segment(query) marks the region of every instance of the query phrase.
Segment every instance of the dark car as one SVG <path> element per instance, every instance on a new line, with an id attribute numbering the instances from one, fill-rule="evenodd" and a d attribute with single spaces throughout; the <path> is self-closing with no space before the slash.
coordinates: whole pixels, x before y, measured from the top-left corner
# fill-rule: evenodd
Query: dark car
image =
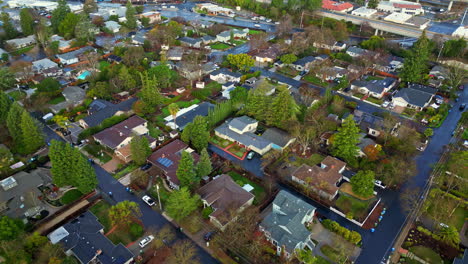
<path id="1" fill-rule="evenodd" d="M 152 167 L 152 164 L 151 163 L 147 163 L 143 165 L 139 168 L 143 171 L 145 171 Z"/>
<path id="2" fill-rule="evenodd" d="M 464 103 L 460 105 L 459 110 L 462 111 L 466 108 L 466 104 Z"/>
<path id="3" fill-rule="evenodd" d="M 200 14 L 200 16 L 205 17 L 206 17 L 206 14 Z"/>
<path id="4" fill-rule="evenodd" d="M 211 231 L 209 232 L 204 235 L 204 239 L 205 241 L 209 241 L 212 240 L 213 236 L 217 233 L 215 231 Z"/>

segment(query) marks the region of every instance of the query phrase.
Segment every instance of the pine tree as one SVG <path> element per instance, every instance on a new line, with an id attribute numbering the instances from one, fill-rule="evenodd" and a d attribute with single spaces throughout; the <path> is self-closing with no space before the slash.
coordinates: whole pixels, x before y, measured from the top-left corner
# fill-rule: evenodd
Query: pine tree
<path id="1" fill-rule="evenodd" d="M 56 33 L 60 32 L 58 30 L 59 26 L 63 20 L 64 20 L 68 13 L 72 13 L 71 12 L 70 8 L 65 0 L 58 0 L 58 3 L 57 8 L 52 11 L 51 17 L 50 21 L 51 21 L 52 28 L 55 33 Z"/>
<path id="2" fill-rule="evenodd" d="M 89 162 L 88 162 L 86 157 L 77 149 L 73 147 L 73 152 L 74 152 L 72 156 L 74 161 L 73 166 L 73 174 L 75 185 L 80 192 L 85 193 L 90 192 L 95 189 L 98 183 L 95 172 L 93 168 Z"/>
<path id="3" fill-rule="evenodd" d="M 22 135 L 23 153 L 26 154 L 31 154 L 43 145 L 44 145 L 44 136 L 40 126 L 38 124 L 31 116 L 28 111 L 23 111 L 21 118 L 21 131 Z"/>
<path id="4" fill-rule="evenodd" d="M 6 123 L 9 133 L 10 137 L 14 140 L 13 141 L 15 148 L 20 148 L 22 144 L 22 135 L 21 124 L 22 123 L 17 120 L 21 120 L 22 114 L 25 110 L 16 102 L 14 102 L 11 106 L 6 119 Z"/>
<path id="5" fill-rule="evenodd" d="M 130 147 L 131 151 L 132 159 L 138 166 L 143 165 L 146 161 L 147 157 L 151 154 L 151 148 L 150 148 L 148 139 L 144 136 L 134 136 L 130 143 Z"/>
<path id="6" fill-rule="evenodd" d="M 31 14 L 31 10 L 28 8 L 22 8 L 20 12 L 20 23 L 21 29 L 24 35 L 28 36 L 33 34 L 34 32 L 33 26 L 34 24 L 34 20 Z"/>
<path id="7" fill-rule="evenodd" d="M 7 94 L 2 91 L 0 91 L 0 123 L 3 124 L 5 123 L 8 115 L 8 113 L 12 104 L 12 102 L 8 96 Z"/>
<path id="8" fill-rule="evenodd" d="M 209 132 L 207 128 L 207 122 L 205 118 L 201 116 L 196 116 L 193 121 L 190 136 L 190 142 L 193 147 L 199 152 L 204 149 L 208 146 L 209 134 Z"/>
<path id="9" fill-rule="evenodd" d="M 135 29 L 137 26 L 137 20 L 135 16 L 136 15 L 136 11 L 130 0 L 129 0 L 126 5 L 126 12 L 125 16 L 127 21 L 126 22 L 127 27 L 130 29 Z"/>
<path id="10" fill-rule="evenodd" d="M 62 141 L 52 140 L 49 149 L 49 155 L 51 162 L 52 166 L 51 170 L 53 182 L 57 186 L 61 187 L 69 185 L 76 185 L 73 176 L 73 158 L 69 158 L 73 156 L 73 147 L 66 143 Z"/>
<path id="11" fill-rule="evenodd" d="M 344 121 L 338 131 L 334 136 L 332 142 L 332 153 L 333 155 L 344 159 L 349 162 L 354 160 L 358 154 L 359 147 L 357 145 L 359 142 L 359 129 L 356 125 L 352 115 L 349 115 Z"/>
<path id="12" fill-rule="evenodd" d="M 166 210 L 169 215 L 177 221 L 181 220 L 189 215 L 195 210 L 197 209 L 199 202 L 199 197 L 195 195 L 191 196 L 189 189 L 186 187 L 182 187 L 180 190 L 172 192 L 169 197 L 166 204 Z"/>
<path id="13" fill-rule="evenodd" d="M 154 76 L 150 78 L 147 73 L 139 75 L 141 76 L 142 85 L 141 96 L 142 101 L 149 107 L 154 108 L 161 104 L 162 102 L 162 97 L 160 93 L 158 88 L 156 79 Z"/>
<path id="14" fill-rule="evenodd" d="M 2 26 L 6 37 L 6 39 L 12 39 L 18 36 L 18 33 L 16 29 L 13 25 L 11 21 L 11 19 L 8 13 L 4 12 L 2 12 L 1 15 L 1 20 L 3 24 Z"/>
<path id="15" fill-rule="evenodd" d="M 212 170 L 212 165 L 209 154 L 208 153 L 206 149 L 203 149 L 201 152 L 200 159 L 196 167 L 196 170 L 197 176 L 199 180 L 203 177 L 209 175 L 213 169 Z"/>
<path id="16" fill-rule="evenodd" d="M 411 49 L 409 56 L 405 60 L 404 66 L 400 75 L 403 80 L 409 82 L 420 82 L 422 78 L 422 74 L 427 70 L 428 66 L 428 61 L 431 50 L 431 45 L 430 41 L 427 37 L 424 30 L 423 33 L 420 37 L 417 42 L 416 41 Z"/>
<path id="17" fill-rule="evenodd" d="M 279 88 L 278 94 L 273 100 L 271 107 L 271 111 L 272 113 L 270 117 L 269 123 L 277 127 L 284 128 L 286 121 L 295 119 L 295 115 L 297 111 L 297 106 L 288 89 L 285 87 L 280 86 Z"/>
<path id="18" fill-rule="evenodd" d="M 191 154 L 185 151 L 183 151 L 181 155 L 181 157 L 178 168 L 176 172 L 177 177 L 180 181 L 180 185 L 184 187 L 190 187 L 196 180 L 196 176 L 193 158 Z"/>

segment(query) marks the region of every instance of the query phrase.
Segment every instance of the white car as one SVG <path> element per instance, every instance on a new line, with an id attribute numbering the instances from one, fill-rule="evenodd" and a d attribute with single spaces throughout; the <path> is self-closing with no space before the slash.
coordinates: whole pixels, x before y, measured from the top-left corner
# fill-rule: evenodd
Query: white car
<path id="1" fill-rule="evenodd" d="M 383 182 L 379 180 L 375 180 L 374 183 L 376 186 L 381 188 L 384 189 L 386 188 L 385 184 L 381 183 Z"/>
<path id="2" fill-rule="evenodd" d="M 253 25 L 258 28 L 262 27 L 258 24 Z"/>
<path id="3" fill-rule="evenodd" d="M 384 101 L 381 106 L 384 108 L 387 108 L 389 106 L 390 102 L 388 101 Z"/>
<path id="4" fill-rule="evenodd" d="M 154 240 L 154 236 L 152 235 L 150 235 L 146 237 L 139 242 L 140 249 L 141 248 L 143 248 Z"/>
<path id="5" fill-rule="evenodd" d="M 271 21 L 272 23 L 272 19 L 266 19 L 266 22 L 270 23 Z"/>
<path id="6" fill-rule="evenodd" d="M 147 195 L 146 195 L 142 197 L 142 200 L 147 204 L 150 206 L 154 206 L 155 204 L 155 202 Z"/>
<path id="7" fill-rule="evenodd" d="M 277 25 L 280 25 L 280 22 L 278 21 L 274 23 Z"/>

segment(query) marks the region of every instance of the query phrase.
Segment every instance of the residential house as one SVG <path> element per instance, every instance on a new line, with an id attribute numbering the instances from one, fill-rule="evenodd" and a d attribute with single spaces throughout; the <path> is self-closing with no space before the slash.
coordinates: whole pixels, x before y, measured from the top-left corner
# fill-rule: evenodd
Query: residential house
<path id="1" fill-rule="evenodd" d="M 202 20 L 194 20 L 190 21 L 190 24 L 195 27 L 198 28 L 209 28 L 214 25 L 214 23 L 210 21 Z"/>
<path id="2" fill-rule="evenodd" d="M 313 56 L 307 56 L 300 59 L 299 59 L 293 63 L 294 68 L 298 71 L 302 71 L 309 70 L 314 61 L 318 60 Z"/>
<path id="3" fill-rule="evenodd" d="M 448 77 L 449 72 L 446 68 L 439 65 L 436 65 L 430 70 L 429 75 L 431 75 L 431 76 L 441 80 L 446 80 L 444 79 Z"/>
<path id="4" fill-rule="evenodd" d="M 214 210 L 209 216 L 211 222 L 217 227 L 222 230 L 224 230 L 228 223 L 235 219 L 236 215 L 252 204 L 254 199 L 254 195 L 248 191 L 254 188 L 247 184 L 246 186 L 242 187 L 237 184 L 229 175 L 224 174 L 216 176 L 213 180 L 202 187 L 197 191 L 203 203 L 204 207 L 210 207 Z"/>
<path id="5" fill-rule="evenodd" d="M 144 17 L 149 19 L 149 23 L 151 24 L 156 23 L 160 21 L 161 21 L 161 14 L 160 12 L 156 12 L 152 11 L 153 12 L 146 12 L 139 15 L 140 17 L 140 19 Z"/>
<path id="6" fill-rule="evenodd" d="M 35 73 L 45 75 L 43 76 L 52 77 L 57 76 L 61 74 L 62 74 L 62 70 L 58 67 L 58 64 L 54 62 L 47 58 L 45 58 L 40 60 L 34 61 L 32 63 L 32 68 Z"/>
<path id="7" fill-rule="evenodd" d="M 181 131 L 190 123 L 194 120 L 196 116 L 207 116 L 210 110 L 214 108 L 213 104 L 207 102 L 203 102 L 199 104 L 195 104 L 183 109 L 179 110 L 176 116 L 175 124 L 174 119 L 172 115 L 167 116 L 164 120 L 165 120 L 167 126 L 171 127 L 173 129 L 177 129 Z"/>
<path id="8" fill-rule="evenodd" d="M 145 32 L 141 31 L 138 31 L 136 34 L 132 35 L 132 44 L 139 45 L 143 45 L 146 39 Z"/>
<path id="9" fill-rule="evenodd" d="M 325 67 L 320 69 L 316 72 L 316 76 L 321 79 L 327 81 L 332 81 L 343 77 L 347 75 L 348 73 L 348 71 L 344 68 L 338 66 L 335 66 L 331 67 Z"/>
<path id="10" fill-rule="evenodd" d="M 229 100 L 230 98 L 230 92 L 234 90 L 236 87 L 235 83 L 233 82 L 227 82 L 222 85 L 222 96 L 227 99 Z"/>
<path id="11" fill-rule="evenodd" d="M 202 43 L 202 39 L 200 38 L 182 37 L 178 39 L 181 43 L 182 45 L 190 47 L 199 48 L 201 48 L 200 47 Z"/>
<path id="12" fill-rule="evenodd" d="M 421 4 L 414 2 L 399 0 L 391 0 L 387 1 L 379 1 L 379 3 L 376 10 L 392 13 L 396 12 L 397 13 L 401 13 L 413 15 L 417 15 L 424 14 L 424 10 Z"/>
<path id="13" fill-rule="evenodd" d="M 355 46 L 352 46 L 347 49 L 346 53 L 352 57 L 355 58 L 362 56 L 368 53 L 369 51 L 365 49 L 360 48 Z"/>
<path id="14" fill-rule="evenodd" d="M 359 110 L 355 110 L 353 113 L 353 118 L 356 123 L 360 128 L 363 131 L 369 136 L 371 136 L 375 138 L 379 136 L 383 133 L 384 122 L 382 117 L 376 116 L 372 114 Z"/>
<path id="15" fill-rule="evenodd" d="M 377 13 L 377 10 L 368 8 L 363 6 L 356 9 L 351 12 L 352 15 L 359 16 L 367 18 L 369 18 L 373 16 Z"/>
<path id="16" fill-rule="evenodd" d="M 37 42 L 36 41 L 34 34 L 23 38 L 19 38 L 8 40 L 5 41 L 6 46 L 9 48 L 14 50 L 19 49 L 33 45 Z"/>
<path id="17" fill-rule="evenodd" d="M 343 12 L 343 13 L 351 11 L 354 7 L 351 3 L 345 2 L 337 2 L 329 0 L 322 0 L 322 8 L 327 10 L 339 12 Z"/>
<path id="18" fill-rule="evenodd" d="M 296 249 L 308 249 L 313 250 L 316 246 L 310 238 L 310 231 L 305 227 L 312 222 L 316 208 L 302 200 L 302 199 L 292 194 L 287 191 L 281 190 L 277 195 L 273 202 L 270 210 L 268 214 L 260 224 L 259 228 L 265 235 L 268 241 L 272 243 L 276 247 L 277 255 L 283 255 L 287 258 L 290 258 L 294 253 Z"/>
<path id="19" fill-rule="evenodd" d="M 417 17 L 411 14 L 401 13 L 394 12 L 396 13 L 392 13 L 385 17 L 384 18 L 385 21 L 388 21 L 400 24 L 411 25 L 409 26 L 414 26 L 420 29 L 425 29 L 429 24 L 431 20 L 421 17 Z"/>
<path id="20" fill-rule="evenodd" d="M 240 82 L 240 77 L 241 79 L 242 74 L 237 72 L 233 72 L 225 68 L 221 68 L 219 69 L 214 71 L 210 73 L 210 79 L 219 83 L 234 82 Z"/>
<path id="21" fill-rule="evenodd" d="M 60 110 L 64 109 L 67 109 L 75 107 L 81 105 L 84 101 L 86 94 L 85 90 L 77 86 L 66 86 L 62 92 L 62 94 L 65 98 L 65 101 L 51 106 L 50 108 L 56 115 Z"/>
<path id="22" fill-rule="evenodd" d="M 259 53 L 255 55 L 255 59 L 257 62 L 264 63 L 273 63 L 274 60 L 279 56 L 281 52 L 278 46 L 276 45 L 272 45 L 274 46 L 271 46 L 267 49 L 259 52 Z"/>
<path id="23" fill-rule="evenodd" d="M 48 237 L 52 244 L 59 244 L 63 247 L 66 254 L 75 256 L 81 264 L 91 264 L 95 263 L 110 264 L 114 264 L 119 263 L 124 264 L 128 264 L 132 262 L 134 256 L 128 248 L 127 248 L 121 243 L 114 245 L 104 233 L 104 228 L 95 215 L 88 211 L 87 211 L 76 218 L 57 229 L 48 235 Z"/>
<path id="24" fill-rule="evenodd" d="M 201 4 L 196 4 L 196 6 L 199 10 L 203 10 L 207 12 L 208 14 L 213 15 L 220 15 L 231 16 L 235 15 L 235 12 L 231 9 L 219 6 L 215 4 L 209 3 L 199 3 Z"/>
<path id="25" fill-rule="evenodd" d="M 224 31 L 220 33 L 216 36 L 216 41 L 220 42 L 229 43 L 229 42 L 231 39 L 231 31 Z M 232 37 L 234 37 L 233 34 Z"/>
<path id="26" fill-rule="evenodd" d="M 150 64 L 151 67 L 160 66 L 158 65 L 164 64 L 170 68 L 168 69 L 175 69 L 175 63 L 171 61 L 164 61 L 166 62 L 158 61 L 152 61 Z"/>
<path id="27" fill-rule="evenodd" d="M 82 57 L 84 53 L 96 50 L 94 48 L 90 46 L 85 46 L 87 47 L 80 48 L 80 49 L 69 52 L 68 53 L 58 54 L 56 56 L 59 60 L 61 64 L 65 65 L 69 65 L 77 63 L 83 59 Z"/>
<path id="28" fill-rule="evenodd" d="M 215 134 L 220 137 L 237 143 L 242 145 L 249 149 L 254 151 L 261 155 L 263 155 L 267 152 L 272 148 L 272 142 L 262 137 L 255 134 L 258 125 L 258 121 L 247 116 L 243 116 L 234 118 L 228 122 L 224 123 L 215 129 Z"/>
<path id="29" fill-rule="evenodd" d="M 170 49 L 167 52 L 166 56 L 167 60 L 174 61 L 178 61 L 182 60 L 182 58 L 184 51 L 182 47 L 174 47 Z"/>
<path id="30" fill-rule="evenodd" d="M 384 94 L 388 92 L 394 87 L 397 85 L 397 80 L 393 78 L 389 77 L 384 78 L 386 79 L 379 80 L 363 81 L 357 80 L 352 82 L 351 85 L 351 89 L 356 90 L 361 93 L 367 95 L 380 99 L 384 96 Z"/>
<path id="31" fill-rule="evenodd" d="M 290 135 L 286 132 L 277 128 L 268 128 L 262 135 L 263 138 L 272 142 L 271 146 L 272 146 L 273 149 L 280 150 L 282 151 L 290 145 L 295 141 L 295 138 Z"/>
<path id="32" fill-rule="evenodd" d="M 107 57 L 108 62 L 112 63 L 116 63 L 118 64 L 123 61 L 122 57 L 112 54 Z"/>
<path id="33" fill-rule="evenodd" d="M 210 44 L 216 42 L 216 38 L 212 36 L 206 35 L 202 37 L 201 36 L 201 40 L 204 46 L 205 45 Z"/>
<path id="34" fill-rule="evenodd" d="M 99 99 L 93 101 L 88 107 L 88 116 L 84 117 L 85 118 L 79 120 L 79 124 L 84 128 L 94 127 L 99 125 L 106 119 L 116 115 L 127 114 L 133 113 L 132 106 L 137 100 L 137 98 L 131 98 L 117 104 L 113 104 L 107 101 Z"/>
<path id="35" fill-rule="evenodd" d="M 246 28 L 244 29 L 235 29 L 221 32 L 216 36 L 216 40 L 220 42 L 224 42 L 227 43 L 231 40 L 231 36 L 234 38 L 246 38 L 250 29 Z"/>
<path id="36" fill-rule="evenodd" d="M 346 167 L 346 163 L 331 156 L 327 156 L 321 163 L 320 166 L 310 166 L 306 164 L 303 164 L 292 173 L 292 181 L 296 182 L 300 184 L 305 185 L 310 188 L 316 193 L 322 197 L 326 199 L 330 200 L 334 199 L 337 194 L 339 189 L 338 185 L 342 179 L 342 173 Z"/>
<path id="37" fill-rule="evenodd" d="M 118 22 L 114 21 L 106 21 L 105 23 L 105 27 L 113 33 L 116 33 L 120 31 L 121 27 L 121 26 Z"/>
<path id="38" fill-rule="evenodd" d="M 180 181 L 177 177 L 176 173 L 181 157 L 182 150 L 191 154 L 195 161 L 195 163 L 199 161 L 199 156 L 193 149 L 189 148 L 187 144 L 178 139 L 176 139 L 152 153 L 147 160 L 163 172 L 170 187 L 175 189 L 179 189 L 180 185 Z"/>
<path id="39" fill-rule="evenodd" d="M 58 48 L 59 52 L 65 52 L 66 50 L 71 48 L 71 40 L 66 40 L 62 37 L 57 35 L 53 35 L 52 37 L 51 35 L 51 42 L 58 41 L 59 45 Z"/>
<path id="40" fill-rule="evenodd" d="M 340 51 L 344 50 L 347 46 L 347 44 L 343 42 L 326 43 L 314 41 L 313 45 L 315 48 L 326 49 L 333 51 Z"/>
<path id="41" fill-rule="evenodd" d="M 148 134 L 148 121 L 136 115 L 134 115 L 129 118 L 113 126 L 103 130 L 92 137 L 102 145 L 107 147 L 113 150 L 117 151 L 130 143 L 134 136 L 142 136 Z M 148 137 L 150 146 L 151 148 L 155 148 L 156 144 L 156 140 L 152 137 Z"/>
<path id="42" fill-rule="evenodd" d="M 0 181 L 0 214 L 15 218 L 23 218 L 32 217 L 44 210 L 46 205 L 40 199 L 41 193 L 38 187 L 50 183 L 50 171 L 46 169 L 40 168 L 29 172 L 21 171 Z"/>
<path id="43" fill-rule="evenodd" d="M 406 107 L 412 108 L 417 110 L 421 110 L 429 105 L 429 104 L 437 91 L 437 89 L 430 87 L 418 84 L 411 84 L 409 87 L 400 89 L 393 97 L 393 102 L 395 106 Z"/>

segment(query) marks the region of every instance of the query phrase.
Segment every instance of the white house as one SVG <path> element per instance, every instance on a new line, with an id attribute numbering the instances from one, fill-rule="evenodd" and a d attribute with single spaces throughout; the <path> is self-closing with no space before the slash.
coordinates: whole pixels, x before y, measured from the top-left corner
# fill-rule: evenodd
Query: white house
<path id="1" fill-rule="evenodd" d="M 121 27 L 121 26 L 118 22 L 112 21 L 106 21 L 105 23 L 105 27 L 111 31 L 111 32 L 116 33 L 120 31 Z"/>
<path id="2" fill-rule="evenodd" d="M 219 69 L 214 71 L 210 73 L 210 79 L 223 84 L 223 83 L 230 82 L 240 82 L 240 77 L 241 79 L 242 74 L 236 72 L 232 72 L 228 70 L 225 68 L 221 68 Z"/>
<path id="3" fill-rule="evenodd" d="M 34 44 L 36 43 L 36 40 L 34 35 L 32 35 L 22 38 L 18 38 L 5 41 L 6 45 L 11 48 L 14 49 L 18 49 L 33 45 Z"/>
<path id="4" fill-rule="evenodd" d="M 395 12 L 399 13 L 403 13 L 413 15 L 419 15 L 424 14 L 424 10 L 421 4 L 414 2 L 398 0 L 390 0 L 388 1 L 380 1 L 377 7 L 377 10 L 391 13 Z"/>
<path id="5" fill-rule="evenodd" d="M 357 16 L 365 17 L 368 18 L 372 17 L 376 12 L 377 14 L 377 10 L 368 8 L 363 6 L 363 7 L 358 8 L 352 11 L 351 14 Z"/>

